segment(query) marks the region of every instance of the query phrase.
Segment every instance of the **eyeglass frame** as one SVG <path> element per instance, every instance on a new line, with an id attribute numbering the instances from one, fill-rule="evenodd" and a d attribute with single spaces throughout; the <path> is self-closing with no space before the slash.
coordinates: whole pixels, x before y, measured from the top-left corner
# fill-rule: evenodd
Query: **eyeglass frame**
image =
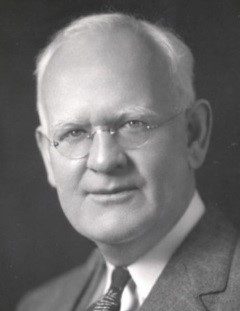
<path id="1" fill-rule="evenodd" d="M 40 130 L 37 129 L 37 133 L 38 132 L 46 138 L 49 142 L 51 147 L 54 147 L 60 155 L 68 159 L 76 160 L 85 158 L 89 155 L 89 151 L 86 155 L 79 157 L 70 157 L 65 155 L 61 153 L 57 147 L 58 147 L 60 143 L 61 142 L 53 139 L 50 139 L 47 135 Z M 187 110 L 189 109 L 185 108 L 183 109 L 182 109 L 165 120 L 158 124 L 152 125 L 146 125 L 146 129 L 149 131 L 153 129 L 155 129 L 163 127 L 163 126 L 176 118 Z M 86 138 L 92 140 L 93 142 L 94 135 L 103 132 L 107 132 L 111 135 L 113 135 L 118 132 L 118 131 L 120 127 L 115 129 L 113 128 L 102 128 L 98 127 L 97 129 L 89 133 L 86 134 L 88 134 Z M 128 148 L 124 150 L 132 150 L 140 148 L 146 144 L 149 140 L 149 136 L 143 143 L 133 148 Z"/>

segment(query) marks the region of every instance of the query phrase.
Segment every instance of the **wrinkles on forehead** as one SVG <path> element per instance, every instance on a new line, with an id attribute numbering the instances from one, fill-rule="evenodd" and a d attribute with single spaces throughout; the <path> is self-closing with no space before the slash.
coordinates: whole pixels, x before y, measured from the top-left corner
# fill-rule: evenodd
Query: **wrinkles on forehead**
<path id="1" fill-rule="evenodd" d="M 80 100 L 82 95 L 81 91 L 86 88 L 94 95 L 100 88 L 102 92 L 107 82 L 113 88 L 106 88 L 106 98 L 110 98 L 114 101 L 114 96 L 117 90 L 124 87 L 141 89 L 147 84 L 152 97 L 160 99 L 160 104 L 173 102 L 174 91 L 172 85 L 169 67 L 166 57 L 148 38 L 136 34 L 131 30 L 127 28 L 117 28 L 107 32 L 88 32 L 74 35 L 66 40 L 62 44 L 55 52 L 46 68 L 42 81 L 41 90 L 44 108 L 47 113 L 47 118 L 50 111 L 55 109 L 55 98 L 56 92 L 73 92 L 72 88 L 76 88 L 76 76 L 79 81 L 78 91 Z M 125 83 L 119 81 L 119 76 L 126 77 Z M 69 97 L 69 103 L 62 103 L 67 105 L 72 101 Z M 138 79 L 140 75 L 142 79 Z M 75 81 L 72 81 L 74 76 Z"/>

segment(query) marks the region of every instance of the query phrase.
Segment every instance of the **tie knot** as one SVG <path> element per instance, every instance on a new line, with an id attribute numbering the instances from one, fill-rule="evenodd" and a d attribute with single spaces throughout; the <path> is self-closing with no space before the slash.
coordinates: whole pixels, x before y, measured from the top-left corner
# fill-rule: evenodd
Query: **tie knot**
<path id="1" fill-rule="evenodd" d="M 116 267 L 113 272 L 112 274 L 111 287 L 114 287 L 119 289 L 123 289 L 127 283 L 130 278 L 130 274 L 129 274 L 128 270 L 122 267 Z"/>
<path id="2" fill-rule="evenodd" d="M 87 310 L 88 311 L 119 311 L 120 309 L 122 292 L 127 283 L 130 278 L 130 275 L 127 269 L 125 269 L 122 267 L 116 267 L 113 272 L 112 275 L 111 284 L 110 288 L 106 294 L 96 302 L 90 306 Z"/>

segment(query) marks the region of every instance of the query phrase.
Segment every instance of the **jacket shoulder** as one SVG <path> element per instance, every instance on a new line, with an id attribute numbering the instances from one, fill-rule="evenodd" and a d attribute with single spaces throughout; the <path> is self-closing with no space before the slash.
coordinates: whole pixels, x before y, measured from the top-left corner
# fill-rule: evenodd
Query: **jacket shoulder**
<path id="1" fill-rule="evenodd" d="M 234 297 L 238 297 L 239 301 L 239 308 L 240 306 L 240 301 L 239 297 L 240 289 L 240 235 L 239 233 L 238 237 L 235 250 L 234 249 L 232 264 L 229 274 L 229 281 L 228 285 L 229 289 Z"/>
<path id="2" fill-rule="evenodd" d="M 80 294 L 96 266 L 98 261 L 95 251 L 90 257 L 85 264 L 72 269 L 60 276 L 44 284 L 40 287 L 28 293 L 23 297 L 18 306 L 17 311 L 42 311 L 65 310 L 70 310 L 72 307 L 75 301 Z"/>
<path id="3" fill-rule="evenodd" d="M 209 294 L 205 302 L 209 310 L 230 311 L 236 310 L 240 310 L 240 295 L 239 297 L 240 289 L 240 238 L 239 233 L 236 242 L 232 255 L 232 259 L 230 264 L 228 268 L 228 277 L 225 286 L 222 290 L 217 293 Z"/>

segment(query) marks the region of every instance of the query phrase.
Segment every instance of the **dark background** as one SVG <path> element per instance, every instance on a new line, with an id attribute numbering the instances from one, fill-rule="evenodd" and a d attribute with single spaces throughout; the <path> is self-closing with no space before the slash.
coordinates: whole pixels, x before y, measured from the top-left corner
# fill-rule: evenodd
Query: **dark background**
<path id="1" fill-rule="evenodd" d="M 208 99 L 212 105 L 214 116 L 214 125 L 211 146 L 206 162 L 198 174 L 198 186 L 203 197 L 226 212 L 226 217 L 230 217 L 236 225 L 240 224 L 240 104 L 240 0 L 177 0 L 147 1 L 135 0 L 122 1 L 78 0 L 38 0 L 33 1 L 19 0 L 0 0 L 0 206 L 0 311 L 10 311 L 18 300 L 27 290 L 38 285 L 52 277 L 84 261 L 92 248 L 91 243 L 74 232 L 61 212 L 55 192 L 48 186 L 42 163 L 35 144 L 34 131 L 38 123 L 35 107 L 35 83 L 33 74 L 36 55 L 54 32 L 79 15 L 97 12 L 121 11 L 134 14 L 152 21 L 160 21 L 180 34 L 191 48 L 196 60 L 196 82 L 197 95 Z"/>

